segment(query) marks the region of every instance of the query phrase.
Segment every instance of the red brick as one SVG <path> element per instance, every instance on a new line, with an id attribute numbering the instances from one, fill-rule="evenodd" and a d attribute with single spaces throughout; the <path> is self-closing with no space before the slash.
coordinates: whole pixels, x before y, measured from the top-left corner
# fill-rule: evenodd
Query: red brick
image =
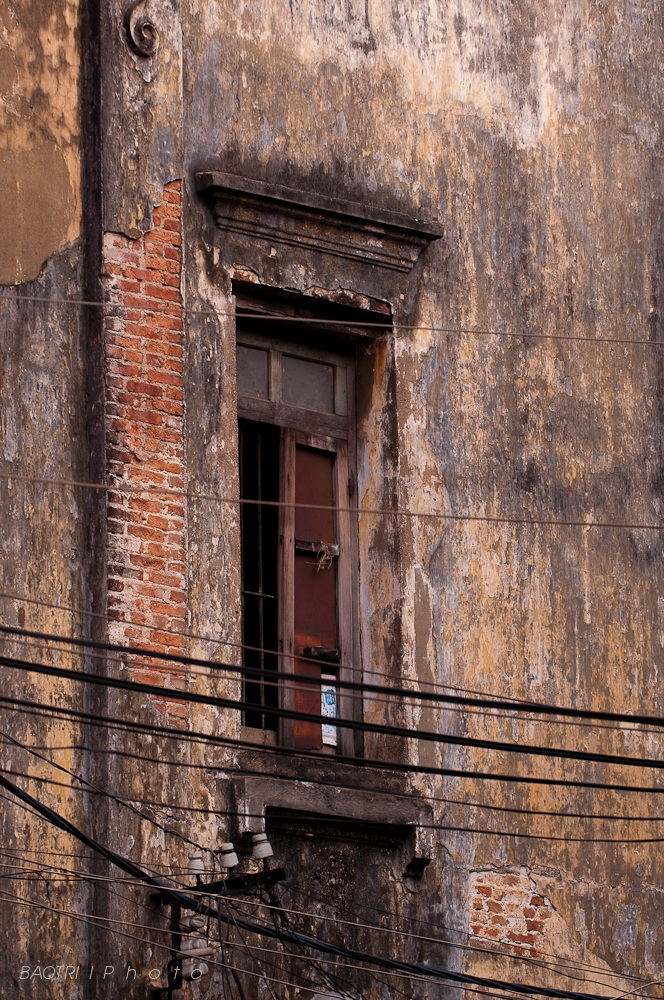
<path id="1" fill-rule="evenodd" d="M 186 637 L 183 635 L 175 635 L 161 631 L 153 631 L 150 636 L 151 642 L 161 642 L 176 647 L 181 650 L 186 644 Z"/>
<path id="2" fill-rule="evenodd" d="M 147 683 L 183 690 L 186 680 L 182 670 L 166 668 L 158 657 L 166 648 L 182 653 L 187 639 L 170 626 L 183 627 L 186 616 L 184 545 L 185 509 L 181 499 L 172 497 L 170 489 L 183 489 L 183 345 L 180 282 L 181 265 L 180 182 L 173 182 L 164 188 L 164 203 L 153 212 L 153 230 L 135 241 L 108 234 L 104 237 L 106 273 L 113 278 L 107 299 L 121 306 L 117 316 L 106 316 L 107 460 L 108 475 L 119 479 L 118 488 L 109 492 L 107 517 L 109 578 L 108 613 L 125 640 L 150 650 L 154 657 L 132 663 L 132 676 Z M 158 698 L 152 704 L 175 726 L 181 728 L 187 707 L 176 699 Z M 149 497 L 136 492 L 136 486 L 153 491 Z M 140 552 L 129 551 L 129 541 L 140 546 Z"/>
<path id="3" fill-rule="evenodd" d="M 511 930 L 507 931 L 507 938 L 511 941 L 529 945 L 534 943 L 536 939 L 536 935 L 532 933 L 526 934 L 517 933 Z"/>
<path id="4" fill-rule="evenodd" d="M 490 886 L 478 884 L 475 891 L 479 894 L 487 896 L 492 896 L 492 890 Z"/>
<path id="5" fill-rule="evenodd" d="M 155 672 L 137 670 L 136 668 L 132 668 L 132 680 L 138 683 L 142 683 L 162 687 L 164 686 L 164 676 Z"/>
<path id="6" fill-rule="evenodd" d="M 537 895 L 531 896 L 529 901 L 531 906 L 541 906 L 544 904 L 544 900 L 541 896 Z"/>
<path id="7" fill-rule="evenodd" d="M 183 382 L 182 375 L 170 372 L 152 368 L 146 372 L 146 376 L 151 383 L 156 383 L 160 385 L 173 385 L 182 386 Z"/>
<path id="8" fill-rule="evenodd" d="M 161 424 L 164 418 L 158 413 L 153 410 L 145 410 L 132 408 L 127 410 L 127 416 L 136 421 L 143 423 L 157 425 Z"/>
<path id="9" fill-rule="evenodd" d="M 503 908 L 501 904 L 492 899 L 489 899 L 486 904 L 489 911 L 495 913 L 499 913 L 503 912 Z"/>

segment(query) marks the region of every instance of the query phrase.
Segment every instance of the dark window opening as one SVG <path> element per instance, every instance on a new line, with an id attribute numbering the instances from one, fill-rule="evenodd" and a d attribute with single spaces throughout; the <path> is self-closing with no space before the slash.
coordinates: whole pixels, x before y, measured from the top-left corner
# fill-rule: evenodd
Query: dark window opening
<path id="1" fill-rule="evenodd" d="M 237 400 L 240 437 L 240 481 L 242 499 L 280 502 L 276 507 L 243 504 L 241 523 L 242 567 L 242 633 L 245 649 L 245 664 L 275 672 L 275 683 L 246 678 L 244 726 L 265 732 L 264 742 L 334 754 L 361 755 L 361 735 L 335 723 L 340 719 L 361 719 L 362 702 L 338 682 L 361 678 L 358 602 L 358 562 L 357 519 L 350 509 L 356 504 L 356 454 L 355 373 L 358 348 L 390 329 L 385 316 L 358 309 L 340 308 L 311 299 L 250 291 L 233 285 L 237 295 Z M 284 711 L 278 720 L 270 709 Z M 303 683 L 302 677 L 315 678 L 315 683 Z"/>
<path id="2" fill-rule="evenodd" d="M 245 712 L 244 723 L 247 727 L 277 731 L 279 719 L 267 710 L 277 707 L 279 699 L 276 678 L 278 667 L 278 584 L 279 507 L 257 504 L 241 504 L 241 534 L 242 640 L 244 649 L 244 662 L 247 666 L 275 672 L 275 682 L 246 679 L 244 687 L 244 700 L 257 708 Z M 239 420 L 240 463 L 240 495 L 242 499 L 261 501 L 279 501 L 279 429 L 269 424 Z"/>

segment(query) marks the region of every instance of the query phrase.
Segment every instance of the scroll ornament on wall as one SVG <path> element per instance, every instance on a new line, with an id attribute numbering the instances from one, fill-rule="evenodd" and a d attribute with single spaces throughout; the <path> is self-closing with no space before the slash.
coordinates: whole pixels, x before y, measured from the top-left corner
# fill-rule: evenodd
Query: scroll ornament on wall
<path id="1" fill-rule="evenodd" d="M 123 23 L 125 39 L 131 51 L 136 55 L 143 58 L 151 57 L 156 53 L 159 42 L 159 35 L 156 27 L 145 15 L 139 15 L 134 18 L 134 13 L 145 0 L 135 0 L 125 8 L 123 16 Z"/>

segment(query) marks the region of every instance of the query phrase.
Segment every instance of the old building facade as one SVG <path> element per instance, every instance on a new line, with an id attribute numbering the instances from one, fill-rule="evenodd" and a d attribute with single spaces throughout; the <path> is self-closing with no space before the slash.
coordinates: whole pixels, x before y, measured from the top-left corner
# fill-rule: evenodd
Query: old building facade
<path id="1" fill-rule="evenodd" d="M 251 837 L 266 832 L 284 876 L 270 894 L 234 896 L 205 933 L 215 943 L 209 973 L 174 996 L 422 996 L 517 986 L 612 997 L 660 981 L 664 908 L 660 797 L 664 589 L 661 530 L 662 466 L 662 9 L 654 0 L 305 2 L 3 0 L 1 4 L 0 453 L 2 620 L 2 766 L 3 777 L 95 841 L 172 886 L 194 888 L 188 856 L 202 850 L 204 881 L 219 879 L 220 845 L 234 842 L 241 875 L 256 873 Z M 2 803 L 2 996 L 138 997 L 168 982 L 162 970 L 173 950 L 168 904 L 5 787 Z M 466 702 L 476 696 L 654 718 L 653 724 L 538 714 Z M 371 964 L 369 956 L 411 964 L 399 970 Z"/>

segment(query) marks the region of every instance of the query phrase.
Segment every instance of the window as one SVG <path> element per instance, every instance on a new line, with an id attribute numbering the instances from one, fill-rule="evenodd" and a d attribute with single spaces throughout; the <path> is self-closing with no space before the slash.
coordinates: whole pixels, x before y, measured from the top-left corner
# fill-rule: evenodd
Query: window
<path id="1" fill-rule="evenodd" d="M 275 682 L 246 680 L 245 687 L 245 725 L 286 746 L 353 754 L 353 732 L 333 725 L 335 716 L 352 717 L 354 700 L 337 688 L 338 677 L 351 678 L 354 656 L 354 578 L 357 545 L 355 523 L 346 508 L 354 501 L 355 434 L 354 343 L 330 340 L 321 347 L 298 337 L 297 326 L 279 322 L 279 337 L 265 336 L 266 322 L 237 321 L 237 376 L 241 499 L 245 500 L 241 513 L 242 580 L 242 632 L 246 664 L 275 672 Z M 277 717 L 269 711 L 278 705 L 302 713 L 327 716 L 331 721 L 325 724 Z M 278 671 L 317 677 L 321 684 L 278 683 Z M 321 344 L 320 328 L 314 342 Z"/>

